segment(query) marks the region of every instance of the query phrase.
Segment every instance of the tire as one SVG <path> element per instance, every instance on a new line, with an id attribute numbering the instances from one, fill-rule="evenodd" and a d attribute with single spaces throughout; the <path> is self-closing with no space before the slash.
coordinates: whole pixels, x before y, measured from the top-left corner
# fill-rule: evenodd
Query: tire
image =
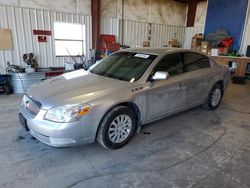
<path id="1" fill-rule="evenodd" d="M 219 106 L 224 93 L 223 90 L 223 88 L 221 84 L 218 83 L 213 86 L 213 87 L 210 91 L 207 99 L 204 105 L 208 110 L 214 110 Z"/>
<path id="2" fill-rule="evenodd" d="M 127 144 L 134 134 L 135 133 L 136 125 L 136 120 L 134 112 L 129 108 L 125 106 L 117 106 L 110 110 L 104 117 L 100 124 L 97 135 L 97 141 L 104 147 L 112 150 L 120 148 Z"/>

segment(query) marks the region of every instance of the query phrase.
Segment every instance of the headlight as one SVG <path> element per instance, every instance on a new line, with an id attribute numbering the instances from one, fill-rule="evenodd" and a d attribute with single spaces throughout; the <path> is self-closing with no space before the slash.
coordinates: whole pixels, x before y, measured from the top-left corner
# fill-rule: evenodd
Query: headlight
<path id="1" fill-rule="evenodd" d="M 82 104 L 73 104 L 71 105 L 67 105 L 63 106 L 55 107 L 51 109 L 46 113 L 45 118 L 46 119 L 51 121 L 63 123 L 64 122 L 70 122 L 78 120 L 85 115 L 90 112 L 91 108 L 91 106 L 90 105 Z"/>

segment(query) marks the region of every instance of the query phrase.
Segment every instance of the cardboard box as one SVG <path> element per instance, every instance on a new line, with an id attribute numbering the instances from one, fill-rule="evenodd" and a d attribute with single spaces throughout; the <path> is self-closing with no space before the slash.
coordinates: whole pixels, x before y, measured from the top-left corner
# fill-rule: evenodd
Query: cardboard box
<path id="1" fill-rule="evenodd" d="M 192 40 L 191 47 L 200 46 L 201 46 L 202 39 L 196 38 L 192 38 Z"/>
<path id="2" fill-rule="evenodd" d="M 211 56 L 218 56 L 219 54 L 219 50 L 216 48 L 212 48 L 211 51 Z"/>
<path id="3" fill-rule="evenodd" d="M 205 36 L 201 34 L 197 34 L 192 37 L 191 48 L 197 46 L 201 46 L 201 43 L 204 37 Z"/>
<path id="4" fill-rule="evenodd" d="M 193 51 L 200 52 L 201 51 L 201 47 L 199 46 L 195 46 L 191 48 Z"/>
<path id="5" fill-rule="evenodd" d="M 202 34 L 196 34 L 192 37 L 195 38 L 200 39 L 204 39 L 204 35 Z"/>
<path id="6" fill-rule="evenodd" d="M 219 48 L 219 55 L 228 55 L 229 52 L 229 48 L 225 47 L 221 48 Z"/>
<path id="7" fill-rule="evenodd" d="M 202 42 L 201 43 L 201 48 L 204 49 L 208 49 L 209 45 L 209 43 L 204 41 Z"/>
<path id="8" fill-rule="evenodd" d="M 204 41 L 202 42 L 201 43 L 201 52 L 206 53 L 204 54 L 208 54 L 208 50 L 211 49 L 209 47 L 209 43 Z"/>
<path id="9" fill-rule="evenodd" d="M 150 46 L 150 42 L 148 41 L 143 41 L 143 47 L 149 47 Z"/>
<path id="10" fill-rule="evenodd" d="M 209 55 L 211 55 L 212 51 L 211 47 L 210 49 L 209 47 L 207 53 Z"/>
<path id="11" fill-rule="evenodd" d="M 208 49 L 201 49 L 201 52 L 207 54 L 208 53 Z"/>

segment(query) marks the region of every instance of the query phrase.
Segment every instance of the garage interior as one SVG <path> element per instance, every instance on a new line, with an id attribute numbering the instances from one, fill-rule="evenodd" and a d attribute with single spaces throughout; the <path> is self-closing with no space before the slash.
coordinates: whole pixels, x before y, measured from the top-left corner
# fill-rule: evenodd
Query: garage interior
<path id="1" fill-rule="evenodd" d="M 246 0 L 235 1 L 229 0 L 119 0 L 0 0 L 0 149 L 0 187 L 190 187 L 250 187 L 250 33 L 250 2 Z M 144 125 L 126 146 L 117 150 L 108 150 L 102 147 L 97 143 L 72 147 L 56 148 L 48 146 L 34 138 L 21 127 L 18 116 L 20 102 L 24 94 L 30 86 L 44 80 L 78 69 L 86 69 L 117 50 L 131 47 L 149 47 L 153 48 L 172 47 L 191 49 L 211 56 L 220 64 L 229 66 L 231 71 L 230 82 L 219 107 L 213 111 L 208 111 L 202 106 Z"/>

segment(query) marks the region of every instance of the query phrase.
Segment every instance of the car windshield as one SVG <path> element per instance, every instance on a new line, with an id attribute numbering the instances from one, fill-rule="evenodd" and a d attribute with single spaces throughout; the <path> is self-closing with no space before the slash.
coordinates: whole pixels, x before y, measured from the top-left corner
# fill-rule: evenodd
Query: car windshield
<path id="1" fill-rule="evenodd" d="M 105 58 L 98 64 L 89 70 L 91 71 L 89 72 L 103 76 L 112 78 L 126 81 L 133 82 L 137 80 L 142 76 L 149 66 L 157 56 L 155 55 L 147 54 L 143 53 L 127 52 L 119 52 Z"/>

